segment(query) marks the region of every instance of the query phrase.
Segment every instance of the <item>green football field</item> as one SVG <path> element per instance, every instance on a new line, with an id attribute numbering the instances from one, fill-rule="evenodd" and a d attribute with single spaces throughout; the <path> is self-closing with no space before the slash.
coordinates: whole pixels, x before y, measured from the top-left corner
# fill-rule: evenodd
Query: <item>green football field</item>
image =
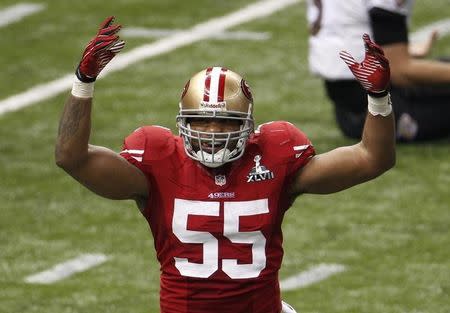
<path id="1" fill-rule="evenodd" d="M 182 44 L 177 40 L 177 31 L 188 30 L 187 34 L 196 34 L 194 26 L 208 21 L 217 26 L 217 19 L 238 12 L 251 3 L 243 0 L 159 0 L 119 0 L 103 1 L 31 0 L 26 3 L 40 5 L 34 13 L 8 24 L 2 12 L 18 4 L 18 0 L 0 0 L 0 108 L 8 108 L 0 118 L 0 313 L 87 313 L 94 312 L 123 313 L 159 312 L 159 269 L 147 223 L 131 201 L 113 201 L 100 198 L 82 187 L 54 164 L 54 147 L 59 117 L 69 90 L 64 87 L 39 100 L 50 82 L 57 81 L 74 71 L 85 45 L 94 34 L 99 23 L 108 15 L 115 15 L 124 28 L 125 54 L 144 45 L 152 52 L 157 43 L 172 40 L 177 45 L 111 72 L 96 83 L 91 143 L 120 151 L 123 138 L 139 126 L 153 124 L 169 127 L 174 131 L 179 97 L 185 81 L 194 73 L 210 65 L 223 65 L 244 75 L 252 87 L 255 99 L 255 117 L 258 124 L 273 120 L 289 120 L 308 134 L 318 153 L 355 142 L 342 137 L 334 121 L 333 112 L 319 80 L 308 73 L 305 4 L 299 1 L 277 11 L 258 18 L 246 14 L 223 32 Z M 305 195 L 299 197 L 286 216 L 283 224 L 285 253 L 280 279 L 286 279 L 322 264 L 337 264 L 346 270 L 309 285 L 283 292 L 283 298 L 301 313 L 450 313 L 450 146 L 447 140 L 422 144 L 397 146 L 397 166 L 378 179 L 339 193 L 325 196 Z M 25 278 L 85 254 L 99 254 L 107 257 L 106 262 L 53 283 L 28 283 Z M 414 31 L 450 16 L 450 0 L 418 0 L 410 26 Z M 432 56 L 450 55 L 450 35 L 441 37 L 432 52 Z M 159 31 L 156 35 L 132 33 L 136 27 Z M 22 109 L 11 109 L 17 102 L 30 104 Z"/>

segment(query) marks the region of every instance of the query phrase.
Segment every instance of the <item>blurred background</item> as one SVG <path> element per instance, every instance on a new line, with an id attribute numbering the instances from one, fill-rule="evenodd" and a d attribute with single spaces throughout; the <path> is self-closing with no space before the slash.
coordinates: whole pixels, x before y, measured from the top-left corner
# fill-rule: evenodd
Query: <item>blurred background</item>
<path id="1" fill-rule="evenodd" d="M 114 15 L 123 26 L 122 37 L 127 43 L 122 55 L 144 45 L 152 52 L 157 43 L 199 24 L 240 11 L 251 3 L 241 0 L 171 0 L 159 1 L 151 0 L 71 1 L 65 0 L 20 1 L 0 0 L 0 289 L 0 313 L 30 312 L 64 313 L 73 312 L 159 312 L 159 269 L 147 223 L 131 201 L 114 201 L 102 199 L 82 187 L 54 164 L 53 154 L 59 116 L 71 85 L 65 77 L 74 72 L 86 44 L 106 16 Z M 283 298 L 300 312 L 431 313 L 450 313 L 450 192 L 450 146 L 446 140 L 413 145 L 398 145 L 396 167 L 376 180 L 337 194 L 323 196 L 301 195 L 287 214 L 283 225 L 285 256 L 280 276 L 281 281 L 319 264 L 340 264 L 344 271 L 312 285 L 283 291 Z M 342 136 L 335 123 L 332 107 L 325 95 L 320 80 L 309 74 L 307 61 L 308 33 L 304 1 L 292 1 L 283 8 L 260 18 L 243 17 L 233 27 L 132 63 L 123 69 L 113 71 L 96 83 L 91 142 L 120 151 L 123 139 L 139 126 L 154 124 L 169 127 L 174 131 L 179 97 L 185 82 L 195 73 L 210 65 L 222 65 L 242 74 L 252 86 L 255 102 L 255 118 L 258 124 L 274 120 L 288 120 L 304 131 L 312 141 L 318 153 L 355 142 Z M 91 269 L 50 284 L 26 283 L 26 277 L 83 254 L 103 254 L 109 260 Z M 450 0 L 417 0 L 411 23 L 411 31 L 418 31 L 437 21 L 450 21 Z M 444 31 L 431 52 L 431 57 L 450 56 L 450 36 Z"/>

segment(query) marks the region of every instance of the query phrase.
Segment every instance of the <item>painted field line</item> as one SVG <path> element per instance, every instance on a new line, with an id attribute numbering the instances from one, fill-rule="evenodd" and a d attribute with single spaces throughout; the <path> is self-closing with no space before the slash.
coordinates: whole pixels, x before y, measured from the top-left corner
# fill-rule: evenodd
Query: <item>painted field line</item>
<path id="1" fill-rule="evenodd" d="M 433 31 L 437 29 L 439 37 L 443 37 L 449 35 L 450 33 L 450 19 L 443 19 L 428 25 L 420 29 L 419 29 L 412 34 L 411 35 L 411 41 L 415 42 L 419 42 L 427 40 L 430 36 Z"/>
<path id="2" fill-rule="evenodd" d="M 213 37 L 217 33 L 238 25 L 249 22 L 256 19 L 268 16 L 287 7 L 301 2 L 303 0 L 264 0 L 249 5 L 233 13 L 198 24 L 187 30 L 161 39 L 155 42 L 137 47 L 128 52 L 119 54 L 104 70 L 99 77 L 99 79 L 110 73 L 121 70 L 137 62 L 170 52 L 181 47 L 186 46 L 205 39 Z M 68 74 L 61 78 L 41 85 L 34 87 L 22 93 L 10 97 L 0 101 L 0 115 L 7 113 L 5 112 L 15 111 L 25 107 L 50 98 L 62 92 L 70 89 L 72 85 L 72 78 L 73 74 Z"/>
<path id="3" fill-rule="evenodd" d="M 13 5 L 0 10 L 0 28 L 21 20 L 25 17 L 33 14 L 42 10 L 46 7 L 41 4 L 25 3 L 18 3 L 20 4 Z"/>
<path id="4" fill-rule="evenodd" d="M 121 35 L 126 38 L 157 38 L 172 35 L 183 31 L 179 29 L 156 29 L 137 27 L 127 27 L 121 29 Z M 209 39 L 230 40 L 259 40 L 257 41 L 267 40 L 270 38 L 270 34 L 266 32 L 260 32 L 238 31 L 231 32 L 221 32 L 216 34 Z"/>
<path id="5" fill-rule="evenodd" d="M 74 274 L 85 271 L 93 267 L 103 263 L 107 261 L 108 257 L 102 254 L 83 254 L 75 258 L 58 264 L 48 270 L 29 276 L 24 279 L 26 283 L 43 284 L 51 284 L 66 278 Z"/>
<path id="6" fill-rule="evenodd" d="M 286 291 L 302 288 L 323 280 L 335 274 L 342 272 L 346 270 L 345 266 L 337 264 L 319 264 L 319 265 L 312 267 L 306 271 L 300 273 L 294 276 L 289 277 L 285 279 L 280 282 L 280 286 L 281 290 Z"/>

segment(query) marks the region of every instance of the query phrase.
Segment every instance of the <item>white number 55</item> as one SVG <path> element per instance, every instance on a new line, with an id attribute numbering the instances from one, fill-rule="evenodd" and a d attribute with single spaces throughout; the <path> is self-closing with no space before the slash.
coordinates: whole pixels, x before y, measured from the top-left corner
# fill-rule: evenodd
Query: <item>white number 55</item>
<path id="1" fill-rule="evenodd" d="M 219 216 L 220 210 L 220 202 L 210 202 L 175 199 L 172 226 L 175 235 L 182 243 L 190 243 L 203 244 L 203 263 L 197 263 L 189 262 L 187 258 L 181 258 L 175 257 L 175 266 L 183 276 L 206 278 L 210 276 L 219 269 L 218 241 L 210 232 L 196 231 L 187 229 L 188 215 L 211 216 Z M 239 232 L 239 218 L 242 216 L 248 216 L 268 213 L 268 199 L 260 199 L 262 200 L 228 202 L 224 202 L 224 236 L 234 243 L 252 244 L 252 264 L 238 264 L 238 259 L 222 259 L 222 269 L 230 278 L 235 279 L 253 278 L 257 277 L 266 266 L 266 256 L 265 251 L 266 239 L 261 231 Z"/>

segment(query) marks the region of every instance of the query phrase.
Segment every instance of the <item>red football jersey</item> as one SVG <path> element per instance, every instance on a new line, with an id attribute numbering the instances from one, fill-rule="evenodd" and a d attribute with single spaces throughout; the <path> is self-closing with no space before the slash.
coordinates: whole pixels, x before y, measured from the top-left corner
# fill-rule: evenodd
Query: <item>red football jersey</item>
<path id="1" fill-rule="evenodd" d="M 263 125 L 249 138 L 244 155 L 238 160 L 233 162 L 222 172 L 214 171 L 189 158 L 185 152 L 181 138 L 172 134 L 170 130 L 156 126 L 141 127 L 126 138 L 121 155 L 144 172 L 148 179 L 150 196 L 143 212 L 151 228 L 158 259 L 161 265 L 160 302 L 161 313 L 280 313 L 281 307 L 278 273 L 283 257 L 281 224 L 284 214 L 294 200 L 287 194 L 288 186 L 300 168 L 306 164 L 314 153 L 312 145 L 304 134 L 288 122 L 272 122 Z"/>

